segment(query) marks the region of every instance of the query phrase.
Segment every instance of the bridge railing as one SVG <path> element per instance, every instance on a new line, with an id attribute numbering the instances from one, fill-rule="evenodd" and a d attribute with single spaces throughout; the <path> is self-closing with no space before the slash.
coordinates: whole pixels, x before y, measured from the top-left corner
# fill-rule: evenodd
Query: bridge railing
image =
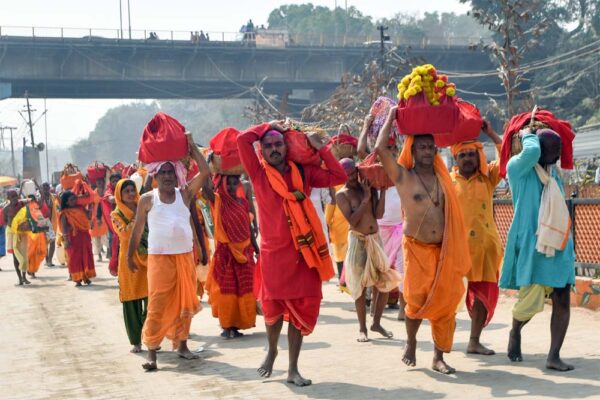
<path id="1" fill-rule="evenodd" d="M 46 38 L 77 39 L 85 39 L 90 41 L 103 40 L 125 41 L 129 40 L 146 41 L 172 41 L 197 43 L 202 42 L 252 42 L 254 37 L 240 32 L 202 32 L 209 37 L 203 41 L 199 37 L 193 38 L 197 31 L 137 29 L 128 30 L 97 28 L 49 27 L 0 26 L 0 37 L 25 37 L 42 40 Z M 286 46 L 335 47 L 372 47 L 376 48 L 380 45 L 378 33 L 369 34 L 365 33 L 359 33 L 351 36 L 342 34 L 336 35 L 314 34 L 304 32 L 295 34 L 290 34 Z M 395 37 L 387 45 L 404 46 L 409 46 L 417 48 L 465 46 L 482 41 L 480 37 L 429 37 L 418 35 Z"/>

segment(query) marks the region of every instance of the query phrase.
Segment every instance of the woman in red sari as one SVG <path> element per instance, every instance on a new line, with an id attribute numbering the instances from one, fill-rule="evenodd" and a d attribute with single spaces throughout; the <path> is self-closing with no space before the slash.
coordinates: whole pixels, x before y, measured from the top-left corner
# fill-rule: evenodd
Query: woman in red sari
<path id="1" fill-rule="evenodd" d="M 76 204 L 76 195 L 70 191 L 65 191 L 61 196 L 61 203 L 60 222 L 64 240 L 64 247 L 68 256 L 68 267 L 72 281 L 76 282 L 76 286 L 82 286 L 82 281 L 87 285 L 92 284 L 90 279 L 96 276 L 92 247 L 92 243 L 90 234 L 89 209 L 88 212 Z"/>

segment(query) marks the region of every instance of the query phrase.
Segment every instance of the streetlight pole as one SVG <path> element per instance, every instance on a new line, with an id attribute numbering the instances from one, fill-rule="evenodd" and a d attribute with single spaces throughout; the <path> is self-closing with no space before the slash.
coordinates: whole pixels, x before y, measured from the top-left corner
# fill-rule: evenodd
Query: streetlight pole
<path id="1" fill-rule="evenodd" d="M 120 39 L 123 39 L 123 24 L 122 7 L 122 0 L 119 0 L 119 6 L 120 24 Z"/>
<path id="2" fill-rule="evenodd" d="M 130 0 L 127 0 L 128 14 L 129 33 L 129 37 L 130 41 L 132 39 L 131 30 L 131 22 L 130 5 Z"/>

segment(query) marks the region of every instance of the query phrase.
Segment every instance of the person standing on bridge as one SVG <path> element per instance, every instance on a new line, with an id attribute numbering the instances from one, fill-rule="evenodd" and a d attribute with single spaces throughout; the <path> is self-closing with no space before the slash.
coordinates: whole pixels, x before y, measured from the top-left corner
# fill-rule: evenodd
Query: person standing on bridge
<path id="1" fill-rule="evenodd" d="M 561 153 L 561 137 L 555 132 L 549 129 L 538 129 L 535 134 L 528 127 L 511 138 L 522 142 L 522 151 L 509 160 L 506 167 L 514 206 L 514 215 L 507 239 L 501 277 L 499 284 L 501 289 L 519 289 L 519 298 L 513 309 L 512 329 L 509 336 L 508 357 L 512 362 L 519 362 L 523 360 L 521 349 L 521 330 L 533 316 L 543 310 L 546 296 L 550 296 L 552 300 L 551 335 L 551 343 L 546 363 L 546 368 L 561 371 L 573 370 L 573 366 L 562 361 L 560 357 L 560 351 L 568 328 L 570 316 L 570 288 L 575 282 L 575 257 L 569 212 L 565 202 L 562 181 L 555 167 Z"/>
<path id="2" fill-rule="evenodd" d="M 468 275 L 468 287 L 466 303 L 469 314 L 472 320 L 470 338 L 466 353 L 489 355 L 496 354 L 493 350 L 487 348 L 480 343 L 480 336 L 483 329 L 492 318 L 496 307 L 499 295 L 498 280 L 503 253 L 502 243 L 499 236 L 494 219 L 492 200 L 495 188 L 501 180 L 499 161 L 492 161 L 488 165 L 482 143 L 478 141 L 471 141 L 452 145 L 451 150 L 457 164 L 450 174 L 464 215 L 468 233 L 469 247 L 472 264 L 472 268 Z M 499 154 L 501 140 L 488 122 L 484 122 L 483 130 L 496 145 Z"/>
<path id="3" fill-rule="evenodd" d="M 300 386 L 311 385 L 311 380 L 303 378 L 298 369 L 298 360 L 302 344 L 302 337 L 311 333 L 316 325 L 322 297 L 322 280 L 328 280 L 335 275 L 323 230 L 315 209 L 307 195 L 312 187 L 330 187 L 346 182 L 346 174 L 333 155 L 323 144 L 317 133 L 307 136 L 311 146 L 317 150 L 326 168 L 309 165 L 299 165 L 286 159 L 287 149 L 283 134 L 289 129 L 284 126 L 284 121 L 274 121 L 250 128 L 237 136 L 238 148 L 243 165 L 254 187 L 258 207 L 259 227 L 261 240 L 259 264 L 256 269 L 255 289 L 262 306 L 268 338 L 268 353 L 258 372 L 260 376 L 271 377 L 274 362 L 278 353 L 277 346 L 284 319 L 288 322 L 289 362 L 287 382 Z M 262 161 L 257 156 L 253 144 L 260 140 Z"/>
<path id="4" fill-rule="evenodd" d="M 192 223 L 189 205 L 210 174 L 208 165 L 193 141 L 192 133 L 187 132 L 189 154 L 199 167 L 199 171 L 186 185 L 186 171 L 181 161 L 154 162 L 147 165 L 148 173 L 156 179 L 159 187 L 142 195 L 138 205 L 127 254 L 128 268 L 134 273 L 139 270 L 134 260 L 134 254 L 138 248 L 147 222 L 148 225 L 148 295 L 149 299 L 146 319 L 142 332 L 142 340 L 149 350 L 147 361 L 142 367 L 149 371 L 157 369 L 157 351 L 164 337 L 170 338 L 179 356 L 186 359 L 198 359 L 189 349 L 187 343 L 192 317 L 202 309 L 196 294 L 197 286 L 196 268 L 193 253 L 193 242 Z"/>

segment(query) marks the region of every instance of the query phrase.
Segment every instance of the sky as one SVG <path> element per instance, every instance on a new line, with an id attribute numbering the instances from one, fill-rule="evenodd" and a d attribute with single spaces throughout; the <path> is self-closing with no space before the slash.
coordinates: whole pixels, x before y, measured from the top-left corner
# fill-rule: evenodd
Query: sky
<path id="1" fill-rule="evenodd" d="M 218 1 L 212 0 L 129 0 L 131 12 L 131 29 L 135 30 L 162 31 L 178 31 L 189 36 L 189 31 L 203 30 L 211 33 L 211 37 L 217 37 L 219 32 L 236 32 L 250 17 L 256 25 L 266 24 L 270 11 L 282 5 L 295 3 L 300 4 L 309 1 L 241 0 Z M 103 29 L 106 35 L 116 35 L 120 26 L 119 3 L 123 5 L 123 29 L 128 30 L 127 0 L 0 0 L 0 24 L 2 35 L 19 32 L 30 32 L 29 28 L 14 28 L 10 27 L 88 28 Z M 89 100 L 47 99 L 48 146 L 65 147 L 86 136 L 94 129 L 96 122 L 109 108 L 128 103 L 133 100 Z M 390 17 L 399 12 L 421 14 L 425 11 L 433 11 L 462 13 L 468 11 L 468 6 L 456 0 L 428 0 L 426 10 L 421 2 L 410 0 L 348 0 L 347 4 L 374 18 Z M 19 127 L 18 138 L 28 132 L 18 111 L 24 108 L 24 99 L 0 99 L 0 125 Z M 342 0 L 312 0 L 315 5 L 344 7 L 346 2 Z M 42 117 L 34 129 L 36 142 L 44 139 L 44 121 Z M 33 99 L 32 104 L 38 111 L 34 113 L 34 121 L 44 111 L 43 100 Z"/>

